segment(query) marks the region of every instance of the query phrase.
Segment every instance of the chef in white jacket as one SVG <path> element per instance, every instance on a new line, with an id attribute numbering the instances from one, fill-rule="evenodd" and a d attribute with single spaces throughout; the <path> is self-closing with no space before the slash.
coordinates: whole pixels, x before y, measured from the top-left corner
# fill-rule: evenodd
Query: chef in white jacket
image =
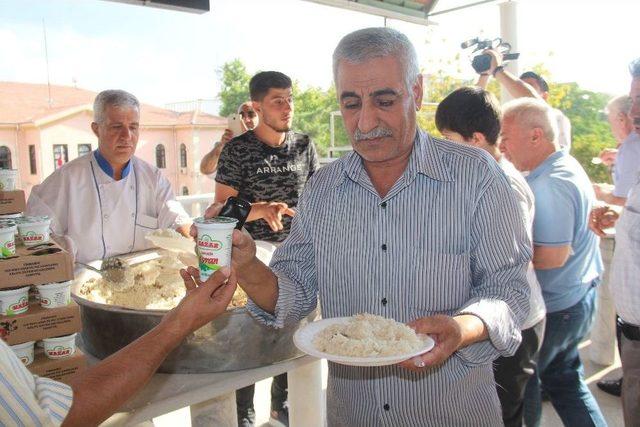
<path id="1" fill-rule="evenodd" d="M 147 248 L 145 235 L 159 228 L 173 228 L 187 235 L 189 218 L 182 206 L 176 201 L 170 184 L 157 168 L 134 156 L 139 134 L 140 105 L 136 97 L 122 90 L 107 90 L 98 94 L 94 103 L 94 122 L 90 125 L 98 140 L 98 149 L 66 164 L 52 174 L 41 184 L 33 188 L 27 203 L 26 215 L 48 215 L 52 220 L 51 226 L 53 233 L 63 237 L 66 244 L 80 263 Z"/>

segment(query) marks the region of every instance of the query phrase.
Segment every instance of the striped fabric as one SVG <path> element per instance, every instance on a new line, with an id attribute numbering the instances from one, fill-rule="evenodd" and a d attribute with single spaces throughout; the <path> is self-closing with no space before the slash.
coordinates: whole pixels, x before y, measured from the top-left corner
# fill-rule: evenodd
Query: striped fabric
<path id="1" fill-rule="evenodd" d="M 275 253 L 271 265 L 279 279 L 279 296 L 274 317 L 250 302 L 249 307 L 254 317 L 276 328 L 301 319 L 316 306 L 318 293 L 324 318 L 348 316 L 361 312 L 377 314 L 404 322 L 436 314 L 472 313 L 480 317 L 488 328 L 490 340 L 460 350 L 441 366 L 416 373 L 395 366 L 363 368 L 330 364 L 327 394 L 327 413 L 329 426 L 494 426 L 502 424 L 500 406 L 494 384 L 491 361 L 501 355 L 511 355 L 520 343 L 519 328 L 528 313 L 529 288 L 524 274 L 531 255 L 530 244 L 510 185 L 496 162 L 483 151 L 431 137 L 419 131 L 406 171 L 384 198 L 380 198 L 370 181 L 357 154 L 353 153 L 319 170 L 308 183 L 299 204 L 289 237 Z"/>
<path id="2" fill-rule="evenodd" d="M 53 380 L 32 375 L 1 338 L 0 341 L 0 426 L 60 426 L 67 414 L 72 404 L 72 389 L 68 386 Z"/>

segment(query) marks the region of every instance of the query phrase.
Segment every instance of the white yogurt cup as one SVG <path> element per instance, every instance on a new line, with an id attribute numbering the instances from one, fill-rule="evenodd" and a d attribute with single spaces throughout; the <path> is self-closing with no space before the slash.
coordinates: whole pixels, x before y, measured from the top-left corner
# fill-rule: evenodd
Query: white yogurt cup
<path id="1" fill-rule="evenodd" d="M 35 341 L 30 341 L 24 343 L 10 346 L 13 351 L 16 355 L 22 362 L 26 366 L 30 365 L 34 360 L 34 355 Z"/>
<path id="2" fill-rule="evenodd" d="M 71 303 L 70 289 L 72 282 L 70 281 L 66 281 L 64 282 L 60 282 L 41 285 L 36 286 L 40 296 L 40 305 L 44 308 L 54 308 L 66 306 Z"/>
<path id="3" fill-rule="evenodd" d="M 29 247 L 44 243 L 49 242 L 50 238 L 50 227 L 51 219 L 45 216 L 46 217 L 25 217 L 22 221 L 18 223 L 18 228 L 20 236 L 25 246 Z"/>
<path id="4" fill-rule="evenodd" d="M 15 224 L 8 221 L 0 222 L 0 258 L 7 258 L 12 256 L 16 254 L 15 245 L 15 235 L 17 228 Z"/>
<path id="5" fill-rule="evenodd" d="M 232 218 L 222 217 L 218 217 L 207 219 L 199 217 L 194 220 L 194 224 L 197 229 L 197 249 L 199 262 L 200 278 L 203 281 L 207 280 L 215 271 L 225 266 L 230 266 L 231 262 L 232 236 L 237 220 Z"/>
<path id="6" fill-rule="evenodd" d="M 12 214 L 6 214 L 0 215 L 0 221 L 5 220 L 9 220 L 13 221 L 17 223 L 20 219 L 24 218 L 24 217 L 23 213 L 16 213 Z"/>
<path id="7" fill-rule="evenodd" d="M 11 191 L 15 190 L 16 186 L 17 170 L 11 169 L 0 169 L 0 191 Z"/>
<path id="8" fill-rule="evenodd" d="M 0 314 L 3 315 L 11 316 L 23 313 L 27 311 L 29 307 L 28 298 L 29 286 L 19 288 L 0 290 Z"/>
<path id="9" fill-rule="evenodd" d="M 59 359 L 68 357 L 74 354 L 76 349 L 75 340 L 77 333 L 72 333 L 74 334 L 52 338 L 46 338 L 42 340 L 44 344 L 44 351 L 46 356 L 51 359 Z"/>

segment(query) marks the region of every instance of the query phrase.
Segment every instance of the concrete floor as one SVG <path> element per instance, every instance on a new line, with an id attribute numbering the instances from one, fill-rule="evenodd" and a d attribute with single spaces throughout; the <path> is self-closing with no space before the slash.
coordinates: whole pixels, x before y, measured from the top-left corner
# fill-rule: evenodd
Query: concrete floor
<path id="1" fill-rule="evenodd" d="M 624 427 L 620 399 L 602 392 L 597 388 L 596 383 L 600 378 L 615 378 L 620 375 L 620 363 L 618 358 L 613 366 L 603 366 L 594 364 L 585 356 L 591 341 L 585 341 L 581 346 L 582 359 L 585 366 L 585 373 L 590 389 L 595 396 L 605 416 L 609 427 Z M 256 414 L 256 427 L 269 427 L 270 380 L 265 380 L 257 383 L 255 400 Z M 177 427 L 190 425 L 189 408 L 184 408 L 154 419 L 155 427 Z M 549 402 L 545 402 L 543 409 L 542 427 L 562 427 L 561 422 L 552 406 Z M 323 388 L 326 388 L 326 363 L 323 363 Z"/>

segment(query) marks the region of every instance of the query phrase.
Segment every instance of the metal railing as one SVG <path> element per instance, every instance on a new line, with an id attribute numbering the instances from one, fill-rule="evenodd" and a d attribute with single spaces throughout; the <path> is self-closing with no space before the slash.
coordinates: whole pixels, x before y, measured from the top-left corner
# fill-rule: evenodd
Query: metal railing
<path id="1" fill-rule="evenodd" d="M 213 203 L 215 193 L 201 193 L 203 194 L 198 194 L 182 196 L 177 196 L 176 201 L 180 202 L 188 213 L 193 217 L 196 217 L 202 215 L 210 204 Z"/>

